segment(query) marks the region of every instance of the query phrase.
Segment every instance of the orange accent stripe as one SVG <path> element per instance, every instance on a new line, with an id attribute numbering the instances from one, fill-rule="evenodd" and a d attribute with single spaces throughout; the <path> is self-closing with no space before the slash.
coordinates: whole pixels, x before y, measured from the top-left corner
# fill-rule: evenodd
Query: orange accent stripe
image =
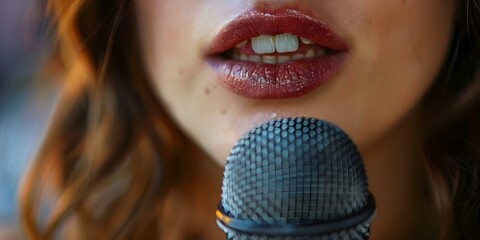
<path id="1" fill-rule="evenodd" d="M 216 215 L 218 219 L 226 224 L 228 224 L 230 222 L 230 218 L 224 215 L 218 210 L 216 210 Z"/>
<path id="2" fill-rule="evenodd" d="M 222 220 L 224 216 L 223 215 L 219 210 L 216 210 L 216 217 L 220 220 Z"/>

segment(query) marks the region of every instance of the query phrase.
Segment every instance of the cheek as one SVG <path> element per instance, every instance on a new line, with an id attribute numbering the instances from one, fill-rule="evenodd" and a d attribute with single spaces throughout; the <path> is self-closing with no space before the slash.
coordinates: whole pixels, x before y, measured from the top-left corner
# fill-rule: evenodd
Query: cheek
<path id="1" fill-rule="evenodd" d="M 358 33 L 355 37 L 352 51 L 366 60 L 370 61 L 372 67 L 389 63 L 401 62 L 407 64 L 411 71 L 416 71 L 420 75 L 438 69 L 438 64 L 443 58 L 445 51 L 448 47 L 452 27 L 454 7 L 453 0 L 388 0 L 384 1 L 374 0 L 366 1 L 353 1 L 357 6 L 351 8 L 358 9 L 357 13 L 352 20 L 359 23 Z M 402 68 L 402 66 L 394 66 L 397 68 Z"/>
<path id="2" fill-rule="evenodd" d="M 196 39 L 194 23 L 196 18 L 194 9 L 198 8 L 198 3 L 190 1 L 165 1 L 137 0 L 137 14 L 139 17 L 139 29 L 143 54 L 148 73 L 150 73 L 153 84 L 160 92 L 161 98 L 172 92 L 172 88 L 179 89 L 186 89 L 188 81 L 196 70 L 192 63 L 200 61 L 200 54 L 198 50 L 198 42 L 192 41 L 192 39 Z"/>
<path id="3" fill-rule="evenodd" d="M 356 9 L 354 14 L 350 15 L 349 21 L 357 28 L 350 39 L 352 47 L 351 52 L 352 59 L 350 69 L 347 70 L 348 88 L 353 89 L 350 93 L 352 101 L 358 101 L 359 107 L 354 114 L 358 120 L 352 130 L 358 141 L 365 148 L 400 121 L 421 99 L 433 82 L 442 65 L 448 49 L 453 21 L 453 1 L 440 0 L 366 0 L 364 1 L 351 1 L 350 9 Z"/>
<path id="4" fill-rule="evenodd" d="M 210 24 L 224 14 L 224 11 L 215 11 L 211 14 L 207 13 L 215 5 L 215 1 L 201 0 L 197 1 L 185 0 L 138 0 L 137 7 L 138 11 L 140 39 L 143 57 L 150 79 L 160 101 L 165 108 L 175 120 L 179 127 L 192 137 L 201 139 L 205 142 L 205 134 L 197 133 L 212 121 L 213 116 L 217 117 L 227 108 L 218 106 L 221 101 L 212 98 L 218 88 L 214 83 L 216 79 L 205 73 L 207 69 L 203 57 L 203 52 L 210 35 L 216 33 L 212 27 L 220 24 Z M 208 123 L 204 124 L 204 116 L 208 116 Z"/>

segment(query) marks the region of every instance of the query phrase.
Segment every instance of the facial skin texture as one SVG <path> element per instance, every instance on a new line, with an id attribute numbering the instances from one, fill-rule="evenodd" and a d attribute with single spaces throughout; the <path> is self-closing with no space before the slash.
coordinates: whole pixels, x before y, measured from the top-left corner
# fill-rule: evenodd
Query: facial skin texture
<path id="1" fill-rule="evenodd" d="M 421 127 L 419 102 L 433 82 L 442 65 L 449 47 L 452 26 L 454 22 L 454 0 L 448 0 L 315 0 L 277 0 L 273 1 L 235 0 L 136 0 L 139 19 L 139 35 L 143 50 L 144 62 L 160 100 L 185 132 L 215 161 L 223 165 L 228 154 L 235 141 L 251 128 L 273 117 L 306 116 L 324 119 L 337 124 L 348 133 L 357 145 L 365 161 L 372 191 L 377 200 L 378 215 L 372 226 L 372 239 L 395 239 L 408 230 L 413 231 L 417 216 L 407 214 L 413 211 L 422 212 L 424 179 L 420 155 L 415 147 Z M 348 43 L 349 54 L 340 71 L 331 81 L 312 92 L 299 98 L 279 100 L 255 100 L 236 95 L 223 87 L 217 80 L 216 74 L 205 62 L 205 50 L 221 28 L 244 12 L 253 9 L 272 9 L 289 7 L 305 10 L 327 24 L 339 37 Z"/>

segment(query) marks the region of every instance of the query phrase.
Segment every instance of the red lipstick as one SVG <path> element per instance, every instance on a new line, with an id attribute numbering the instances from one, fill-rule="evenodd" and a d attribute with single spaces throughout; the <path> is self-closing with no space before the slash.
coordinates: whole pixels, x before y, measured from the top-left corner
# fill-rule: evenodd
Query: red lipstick
<path id="1" fill-rule="evenodd" d="M 339 70 L 348 52 L 347 44 L 340 39 L 321 21 L 299 10 L 286 9 L 268 13 L 254 10 L 246 13 L 237 18 L 225 26 L 214 39 L 207 52 L 208 62 L 217 74 L 220 82 L 229 90 L 237 94 L 248 98 L 265 99 L 277 99 L 290 98 L 302 96 L 312 91 L 333 77 Z M 327 54 L 320 57 L 294 60 L 281 63 L 269 64 L 258 62 L 236 60 L 228 57 L 228 51 L 234 48 L 238 44 L 244 41 L 260 35 L 274 35 L 288 33 L 299 37 L 308 39 L 314 43 L 316 47 L 327 49 Z"/>

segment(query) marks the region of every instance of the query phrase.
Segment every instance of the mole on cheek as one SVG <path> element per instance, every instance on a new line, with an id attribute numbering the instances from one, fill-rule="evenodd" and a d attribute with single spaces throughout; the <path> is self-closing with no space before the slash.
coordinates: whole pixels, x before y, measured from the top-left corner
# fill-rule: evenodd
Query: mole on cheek
<path id="1" fill-rule="evenodd" d="M 206 95 L 210 95 L 211 92 L 209 88 L 205 88 L 205 91 L 204 91 Z"/>
<path id="2" fill-rule="evenodd" d="M 184 74 L 184 70 L 182 69 L 178 69 L 177 71 L 178 75 L 183 76 Z"/>
<path id="3" fill-rule="evenodd" d="M 368 19 L 367 17 L 366 22 L 369 26 L 372 26 L 373 24 L 373 20 L 369 18 Z"/>

